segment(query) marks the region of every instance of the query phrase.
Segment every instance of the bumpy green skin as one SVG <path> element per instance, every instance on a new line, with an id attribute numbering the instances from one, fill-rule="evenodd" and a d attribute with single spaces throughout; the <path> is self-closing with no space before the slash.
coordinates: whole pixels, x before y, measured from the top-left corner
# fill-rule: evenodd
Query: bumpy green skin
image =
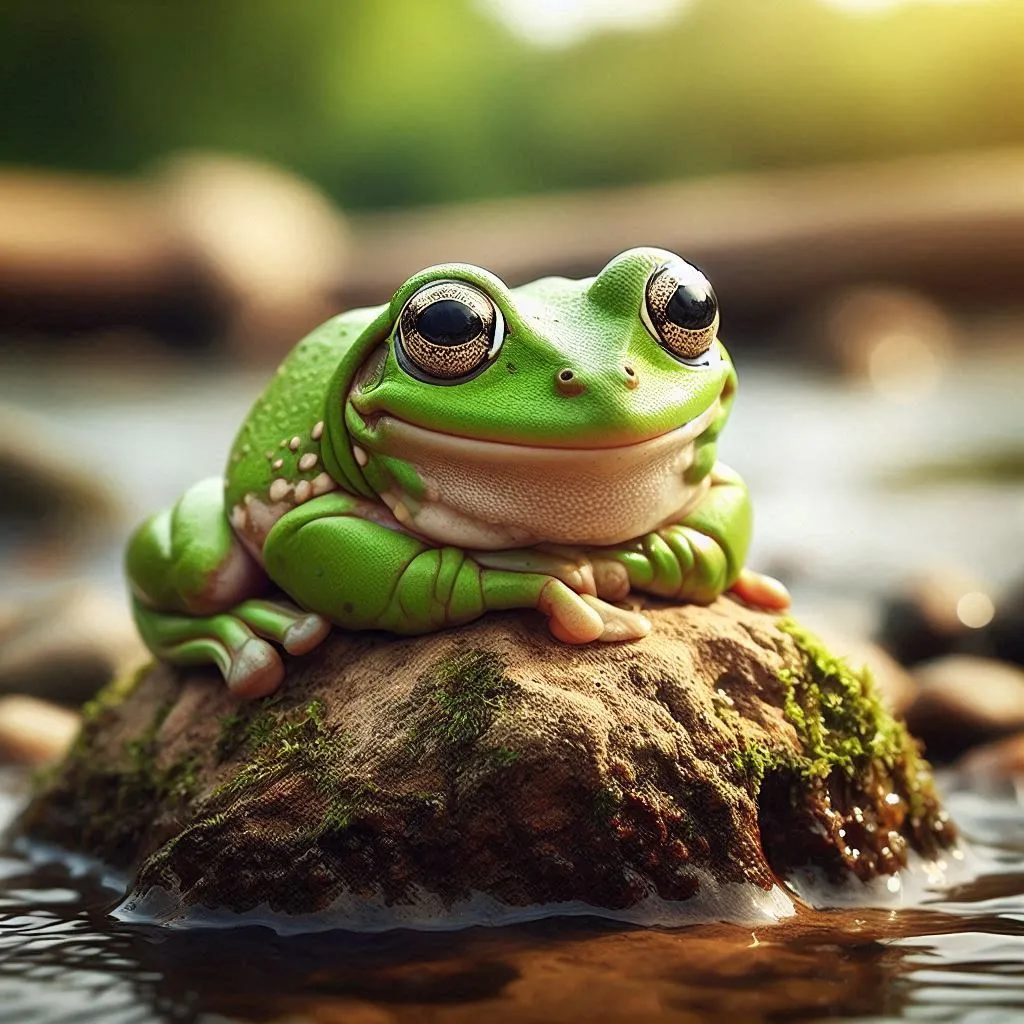
<path id="1" fill-rule="evenodd" d="M 280 685 L 284 667 L 272 644 L 303 654 L 322 639 L 331 625 L 415 634 L 471 621 L 490 609 L 537 608 L 547 615 L 553 635 L 570 643 L 637 638 L 649 627 L 641 615 L 613 605 L 633 590 L 706 604 L 738 582 L 749 545 L 752 509 L 740 477 L 715 461 L 716 440 L 730 409 L 736 375 L 717 337 L 711 366 L 695 368 L 680 361 L 654 338 L 640 317 L 647 279 L 673 255 L 656 249 L 634 249 L 615 258 L 596 278 L 576 281 L 549 277 L 513 290 L 485 271 L 461 263 L 430 268 L 407 281 L 385 307 L 348 312 L 322 325 L 295 348 L 254 406 L 235 441 L 224 481 L 204 481 L 139 528 L 128 545 L 127 566 L 139 629 L 156 656 L 183 663 L 214 661 L 240 696 L 261 696 Z M 532 537 L 525 545 L 440 541 L 415 518 L 430 503 L 446 512 L 446 495 L 404 448 L 400 424 L 411 424 L 443 436 L 544 451 L 573 450 L 597 466 L 692 422 L 703 424 L 679 473 L 700 500 L 681 518 L 611 544 L 575 543 L 571 523 L 559 522 L 560 537 Z M 399 366 L 392 333 L 405 302 L 424 284 L 443 279 L 468 281 L 489 295 L 506 322 L 505 344 L 483 372 L 458 384 L 425 383 Z M 547 471 L 540 488 L 559 489 L 557 470 Z M 573 372 L 574 390 L 558 385 L 566 368 Z M 592 503 L 598 513 L 608 494 L 596 487 Z M 482 457 L 466 450 L 470 478 Z"/>

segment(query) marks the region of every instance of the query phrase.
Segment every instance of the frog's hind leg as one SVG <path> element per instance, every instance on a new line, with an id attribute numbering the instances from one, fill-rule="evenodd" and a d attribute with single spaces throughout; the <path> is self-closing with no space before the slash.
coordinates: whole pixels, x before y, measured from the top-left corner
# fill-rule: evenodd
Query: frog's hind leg
<path id="1" fill-rule="evenodd" d="M 294 655 L 308 652 L 325 637 L 330 627 L 326 620 L 283 602 L 258 599 L 270 583 L 261 567 L 244 550 L 224 514 L 223 482 L 214 478 L 192 486 L 172 508 L 152 516 L 132 535 L 127 554 L 127 569 L 134 596 L 133 613 L 144 642 L 157 657 L 179 664 L 216 664 L 233 693 L 248 698 L 263 696 L 277 689 L 284 677 L 284 663 L 270 640 Z"/>
<path id="2" fill-rule="evenodd" d="M 146 645 L 159 658 L 181 665 L 216 664 L 232 692 L 240 696 L 254 698 L 274 692 L 284 679 L 284 665 L 278 653 L 269 643 L 257 636 L 241 621 L 232 614 L 225 613 L 204 617 L 185 616 L 152 610 L 135 598 L 133 611 L 136 623 Z"/>

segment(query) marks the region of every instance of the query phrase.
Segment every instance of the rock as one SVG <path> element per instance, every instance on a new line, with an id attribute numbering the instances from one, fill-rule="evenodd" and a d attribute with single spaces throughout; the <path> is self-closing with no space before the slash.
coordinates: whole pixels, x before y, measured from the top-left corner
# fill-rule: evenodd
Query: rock
<path id="1" fill-rule="evenodd" d="M 986 632 L 992 653 L 997 657 L 1024 666 L 1024 580 L 1020 580 L 1000 596 L 996 603 L 994 616 Z"/>
<path id="2" fill-rule="evenodd" d="M 644 923 L 676 924 L 694 919 L 765 920 L 787 915 L 794 907 L 777 883 L 810 866 L 836 885 L 898 873 L 912 851 L 933 859 L 956 841 L 913 740 L 882 706 L 870 682 L 834 659 L 795 625 L 723 599 L 708 607 L 654 607 L 652 634 L 640 643 L 572 648 L 553 643 L 534 615 L 491 615 L 462 629 L 413 638 L 336 632 L 314 656 L 290 660 L 284 693 L 260 702 L 238 705 L 213 673 L 159 666 L 120 680 L 89 706 L 80 740 L 20 821 L 19 831 L 134 872 L 120 916 L 169 921 L 263 920 L 281 929 L 443 927 L 588 911 Z"/>
<path id="3" fill-rule="evenodd" d="M 94 588 L 73 586 L 20 607 L 0 606 L 0 693 L 21 693 L 64 704 L 77 706 L 90 698 L 119 672 L 139 663 L 147 656 L 124 602 L 114 601 Z"/>
<path id="4" fill-rule="evenodd" d="M 970 577 L 954 571 L 942 571 L 929 574 L 909 582 L 902 591 L 887 598 L 882 604 L 877 641 L 903 665 L 911 665 L 954 652 L 985 653 L 985 641 L 982 629 L 991 620 L 992 602 L 984 585 Z"/>
<path id="5" fill-rule="evenodd" d="M 955 767 L 973 782 L 1001 782 L 1014 779 L 1024 775 L 1024 731 L 968 750 L 957 762 Z"/>
<path id="6" fill-rule="evenodd" d="M 25 559 L 26 540 L 30 544 L 29 557 L 36 561 L 49 551 L 50 560 L 64 556 L 115 525 L 120 511 L 117 501 L 104 483 L 61 452 L 68 448 L 54 438 L 48 425 L 23 409 L 0 404 L 0 516 L 0 528 L 15 532 L 19 539 L 20 558 Z"/>
<path id="7" fill-rule="evenodd" d="M 37 766 L 59 759 L 67 752 L 80 725 L 80 715 L 56 705 L 25 696 L 0 697 L 0 762 Z"/>
<path id="8" fill-rule="evenodd" d="M 348 260 L 348 230 L 344 218 L 325 195 L 308 182 L 282 168 L 212 152 L 179 155 L 165 165 L 156 179 L 166 212 L 202 280 L 220 296 L 229 316 L 225 337 L 232 354 L 247 362 L 276 362 L 305 334 L 338 312 L 338 291 Z"/>
<path id="9" fill-rule="evenodd" d="M 943 761 L 952 760 L 971 746 L 1024 729 L 1024 670 L 1004 662 L 968 655 L 952 655 L 918 667 L 914 674 L 920 687 L 917 696 L 906 712 L 907 725 L 923 740 L 929 756 Z"/>

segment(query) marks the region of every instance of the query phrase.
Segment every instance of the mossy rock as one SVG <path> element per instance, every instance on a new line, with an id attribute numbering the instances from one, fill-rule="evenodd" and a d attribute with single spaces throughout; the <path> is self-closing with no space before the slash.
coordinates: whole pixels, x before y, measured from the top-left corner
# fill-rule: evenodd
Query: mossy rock
<path id="1" fill-rule="evenodd" d="M 33 836 L 133 872 L 133 883 L 121 911 L 169 921 L 263 919 L 283 928 L 437 926 L 593 911 L 627 920 L 672 924 L 695 919 L 763 920 L 793 913 L 793 902 L 780 885 L 812 874 L 830 885 L 867 883 L 899 875 L 912 855 L 938 860 L 957 840 L 914 742 L 884 708 L 867 673 L 852 671 L 794 625 L 723 598 L 711 607 L 652 607 L 653 633 L 640 643 L 573 648 L 554 643 L 530 615 L 494 615 L 456 631 L 409 639 L 337 632 L 316 654 L 291 661 L 283 693 L 241 706 L 209 672 L 153 666 L 100 697 L 89 709 L 79 742 L 23 816 L 19 828 Z"/>

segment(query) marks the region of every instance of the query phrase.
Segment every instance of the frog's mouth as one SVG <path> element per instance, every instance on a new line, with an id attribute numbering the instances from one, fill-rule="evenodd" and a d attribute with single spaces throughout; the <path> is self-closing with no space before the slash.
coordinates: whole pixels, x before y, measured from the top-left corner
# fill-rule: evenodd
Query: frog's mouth
<path id="1" fill-rule="evenodd" d="M 446 450 L 454 461 L 490 463 L 494 461 L 556 463 L 581 459 L 608 460 L 632 459 L 666 447 L 672 448 L 691 444 L 713 423 L 720 412 L 720 403 L 716 401 L 704 412 L 683 424 L 649 438 L 617 444 L 580 446 L 538 445 L 480 439 L 420 426 L 391 414 L 382 412 L 359 416 L 365 430 L 360 432 L 370 447 L 381 454 L 403 458 L 420 449 Z"/>
<path id="2" fill-rule="evenodd" d="M 376 454 L 405 464 L 410 473 L 398 475 L 380 494 L 401 523 L 436 542 L 474 548 L 496 549 L 541 543 L 610 545 L 633 539 L 689 513 L 706 491 L 707 479 L 692 481 L 686 478 L 696 456 L 696 441 L 715 421 L 722 409 L 716 400 L 703 414 L 658 436 L 629 444 L 597 448 L 545 447 L 467 438 L 422 427 L 385 413 L 365 421 L 352 450 L 362 465 Z"/>

